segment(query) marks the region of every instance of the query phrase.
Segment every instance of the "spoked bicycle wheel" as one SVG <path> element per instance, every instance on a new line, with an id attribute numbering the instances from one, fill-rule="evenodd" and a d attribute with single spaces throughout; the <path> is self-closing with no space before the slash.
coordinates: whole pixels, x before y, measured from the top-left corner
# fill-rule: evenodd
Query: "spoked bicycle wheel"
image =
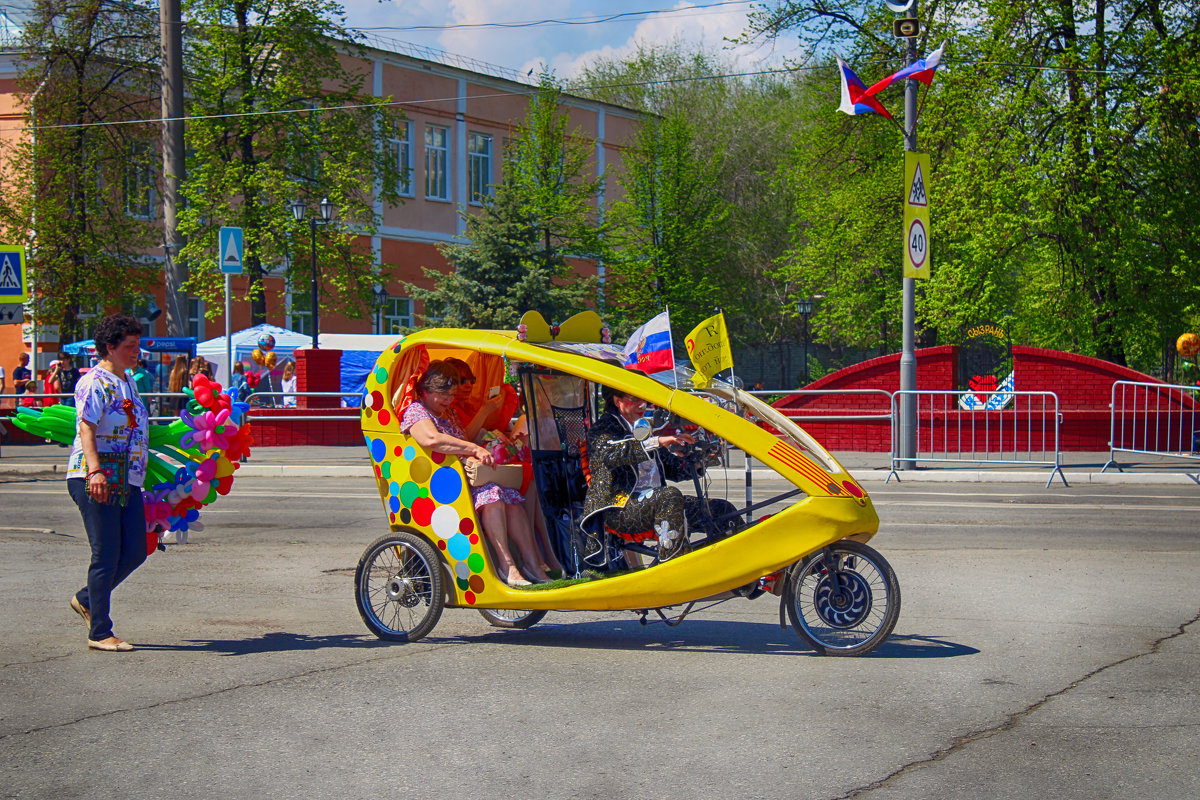
<path id="1" fill-rule="evenodd" d="M 490 625 L 500 628 L 515 629 L 528 629 L 545 617 L 546 611 L 540 610 L 492 609 L 480 608 L 479 612 Z"/>
<path id="2" fill-rule="evenodd" d="M 790 572 L 783 599 L 791 623 L 800 637 L 819 654 L 834 656 L 858 656 L 871 652 L 886 640 L 896 624 L 901 604 L 899 584 L 890 565 L 876 550 L 853 540 L 842 540 L 827 548 L 835 569 L 826 564 L 826 550 L 815 552 Z"/>
<path id="3" fill-rule="evenodd" d="M 413 643 L 428 634 L 439 620 L 445 601 L 440 558 L 431 545 L 421 537 L 405 532 L 383 536 L 366 549 L 357 567 L 355 579 L 356 602 L 364 623 L 380 639 Z"/>

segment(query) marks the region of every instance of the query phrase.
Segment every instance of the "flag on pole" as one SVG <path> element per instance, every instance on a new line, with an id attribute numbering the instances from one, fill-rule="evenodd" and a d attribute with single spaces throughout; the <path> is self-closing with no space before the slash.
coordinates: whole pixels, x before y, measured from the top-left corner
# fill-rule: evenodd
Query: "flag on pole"
<path id="1" fill-rule="evenodd" d="M 876 113 L 891 120 L 892 116 L 874 97 L 875 92 L 884 87 L 877 85 L 868 90 L 862 81 L 839 56 L 835 56 L 838 63 L 841 80 L 841 103 L 838 110 L 849 115 L 858 115 Z"/>
<path id="2" fill-rule="evenodd" d="M 866 90 L 867 94 L 873 96 L 897 81 L 912 78 L 930 86 L 941 59 L 945 42 L 924 58 L 920 59 L 883 79 Z"/>
<path id="3" fill-rule="evenodd" d="M 648 374 L 674 369 L 669 312 L 664 311 L 636 329 L 624 347 L 625 367 L 642 371 Z"/>
<path id="4" fill-rule="evenodd" d="M 694 381 L 698 387 L 706 386 L 716 374 L 724 370 L 733 368 L 732 351 L 722 312 L 703 321 L 688 334 L 685 340 L 685 346 L 697 373 Z"/>

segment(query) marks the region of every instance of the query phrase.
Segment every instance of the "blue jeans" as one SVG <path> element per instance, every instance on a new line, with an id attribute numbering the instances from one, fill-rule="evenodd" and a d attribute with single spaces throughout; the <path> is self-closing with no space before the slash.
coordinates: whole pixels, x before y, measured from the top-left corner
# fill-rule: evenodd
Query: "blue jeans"
<path id="1" fill-rule="evenodd" d="M 128 487 L 126 506 L 98 504 L 88 496 L 85 479 L 73 478 L 67 480 L 68 493 L 80 510 L 83 522 L 91 547 L 91 557 L 86 586 L 76 593 L 76 598 L 84 608 L 89 609 L 91 618 L 90 641 L 100 641 L 113 636 L 109 594 L 147 558 L 144 508 L 140 487 Z"/>

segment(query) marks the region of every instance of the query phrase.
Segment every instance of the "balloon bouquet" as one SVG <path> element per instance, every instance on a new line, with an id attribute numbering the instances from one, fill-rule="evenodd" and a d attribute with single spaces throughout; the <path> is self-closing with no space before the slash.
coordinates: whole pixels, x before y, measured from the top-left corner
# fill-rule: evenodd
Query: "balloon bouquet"
<path id="1" fill-rule="evenodd" d="M 277 361 L 277 356 L 273 351 L 276 343 L 273 335 L 264 332 L 257 342 L 257 347 L 251 352 L 251 358 L 253 362 L 269 371 L 275 368 Z M 255 372 L 246 374 L 247 385 L 251 393 L 257 389 L 262 374 Z"/>
<path id="2" fill-rule="evenodd" d="M 149 452 L 143 497 L 146 522 L 147 549 L 150 553 L 164 542 L 185 543 L 189 531 L 204 530 L 199 518 L 199 509 L 231 491 L 234 473 L 249 454 L 253 441 L 247 416 L 248 403 L 232 401 L 219 384 L 199 372 L 184 391 L 190 398 L 178 419 L 168 423 L 156 423 L 149 426 Z M 68 445 L 75 437 L 76 408 L 64 405 L 53 405 L 42 409 L 19 407 L 13 421 L 15 425 L 35 435 Z"/>
<path id="3" fill-rule="evenodd" d="M 1188 332 L 1179 336 L 1176 342 L 1177 353 L 1182 357 L 1182 375 L 1180 379 L 1181 384 L 1189 378 L 1192 371 L 1196 369 L 1196 357 L 1200 352 L 1200 337 L 1195 333 Z M 1196 379 L 1195 385 L 1200 386 L 1200 379 Z"/>

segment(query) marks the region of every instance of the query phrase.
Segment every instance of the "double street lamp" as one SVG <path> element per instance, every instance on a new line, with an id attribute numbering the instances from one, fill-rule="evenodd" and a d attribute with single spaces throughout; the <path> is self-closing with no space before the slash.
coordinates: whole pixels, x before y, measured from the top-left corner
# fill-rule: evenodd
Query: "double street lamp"
<path id="1" fill-rule="evenodd" d="M 311 237 L 311 305 L 313 326 L 312 335 L 312 349 L 319 349 L 319 295 L 317 265 L 316 230 L 318 225 L 326 225 L 332 222 L 335 212 L 335 206 L 326 196 L 319 204 L 320 220 L 315 216 L 309 218 L 309 222 Z M 306 214 L 306 203 L 301 199 L 295 199 L 290 206 L 294 217 L 297 222 L 303 222 Z"/>

